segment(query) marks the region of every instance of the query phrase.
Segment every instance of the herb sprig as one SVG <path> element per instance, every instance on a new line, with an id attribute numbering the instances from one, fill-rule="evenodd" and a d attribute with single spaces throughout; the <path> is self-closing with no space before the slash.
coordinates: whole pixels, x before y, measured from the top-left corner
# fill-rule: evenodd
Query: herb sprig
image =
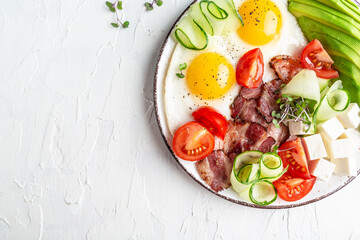
<path id="1" fill-rule="evenodd" d="M 292 121 L 296 122 L 300 121 L 307 126 L 307 130 L 308 132 L 313 124 L 313 120 L 312 116 L 314 109 L 315 102 L 311 100 L 302 98 L 303 97 L 294 98 L 290 96 L 284 94 L 275 102 L 280 105 L 280 111 L 274 111 L 270 114 L 274 117 L 273 122 L 276 127 L 280 127 L 280 123 Z"/>
<path id="2" fill-rule="evenodd" d="M 163 3 L 163 1 L 161 0 L 154 0 L 151 2 L 147 2 L 144 4 L 146 8 L 146 10 L 147 10 L 149 11 L 154 9 L 154 4 L 155 4 L 160 7 Z"/>
<path id="3" fill-rule="evenodd" d="M 181 64 L 179 66 L 180 73 L 176 73 L 176 76 L 179 78 L 184 78 L 185 76 L 182 71 L 186 69 L 187 68 L 187 64 L 185 63 Z"/>
<path id="4" fill-rule="evenodd" d="M 129 21 L 122 22 L 119 18 L 118 13 L 118 9 L 120 12 L 123 8 L 122 5 L 122 1 L 116 1 L 113 3 L 106 1 L 105 3 L 107 7 L 108 7 L 111 12 L 115 13 L 116 17 L 116 22 L 111 23 L 111 25 L 115 28 L 119 28 L 119 26 L 122 26 L 122 28 L 128 28 L 130 23 L 129 22 Z"/>

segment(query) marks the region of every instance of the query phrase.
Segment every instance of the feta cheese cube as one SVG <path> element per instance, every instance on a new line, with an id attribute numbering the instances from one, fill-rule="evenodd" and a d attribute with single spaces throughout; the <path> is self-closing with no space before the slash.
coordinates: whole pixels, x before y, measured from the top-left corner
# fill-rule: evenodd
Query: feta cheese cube
<path id="1" fill-rule="evenodd" d="M 345 128 L 356 128 L 359 126 L 360 122 L 360 117 L 359 115 L 360 111 L 359 106 L 355 103 L 350 103 L 347 109 L 338 115 L 336 116 Z"/>
<path id="2" fill-rule="evenodd" d="M 343 126 L 339 120 L 335 117 L 332 118 L 319 125 L 318 130 L 318 131 L 322 136 L 324 140 L 329 141 L 336 140 L 345 130 Z"/>
<path id="3" fill-rule="evenodd" d="M 323 181 L 328 182 L 332 175 L 336 166 L 335 164 L 329 161 L 322 158 L 320 159 L 314 160 L 309 162 L 309 169 L 310 173 Z"/>
<path id="4" fill-rule="evenodd" d="M 305 150 L 306 153 L 309 160 L 314 160 L 326 157 L 328 155 L 327 154 L 322 138 L 320 134 L 316 134 L 314 135 L 313 135 L 305 137 L 302 138 L 302 142 L 304 146 Z"/>
<path id="5" fill-rule="evenodd" d="M 350 138 L 354 141 L 353 142 L 360 144 L 360 133 L 357 129 L 353 128 L 349 128 L 344 131 L 344 133 L 339 137 L 342 138 Z"/>
<path id="6" fill-rule="evenodd" d="M 311 129 L 307 131 L 308 127 L 308 126 L 300 121 L 298 122 L 292 121 L 290 122 L 289 123 L 289 129 L 290 135 L 309 135 L 314 134 L 314 129 L 312 125 L 311 128 Z"/>
<path id="7" fill-rule="evenodd" d="M 340 139 L 333 141 L 329 141 L 331 142 L 324 141 L 324 143 L 328 157 L 332 160 L 333 159 L 344 158 L 349 157 L 354 155 L 354 150 L 355 150 L 351 141 L 351 139 L 347 139 Z"/>
<path id="8" fill-rule="evenodd" d="M 340 175 L 352 176 L 356 176 L 357 174 L 356 160 L 354 156 L 350 156 L 350 157 L 343 158 L 331 159 L 331 163 L 332 161 L 336 166 L 334 172 L 335 174 Z"/>

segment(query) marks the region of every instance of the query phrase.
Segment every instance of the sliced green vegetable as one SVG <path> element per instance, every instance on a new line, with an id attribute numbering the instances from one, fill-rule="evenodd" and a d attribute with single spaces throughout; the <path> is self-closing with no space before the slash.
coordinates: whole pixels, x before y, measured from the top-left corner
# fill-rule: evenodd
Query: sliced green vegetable
<path id="1" fill-rule="evenodd" d="M 316 117 L 318 122 L 326 121 L 327 120 L 335 116 L 346 109 L 348 106 L 350 102 L 350 96 L 347 90 L 342 89 L 342 85 L 340 80 L 338 80 L 331 86 L 329 90 L 326 94 L 321 101 L 317 110 Z"/>
<path id="2" fill-rule="evenodd" d="M 319 103 L 320 97 L 320 90 L 318 80 L 314 71 L 306 69 L 302 69 L 298 74 L 294 76 L 292 80 L 281 90 L 282 94 L 301 97 L 314 100 Z"/>
<path id="3" fill-rule="evenodd" d="M 257 151 L 248 151 L 240 154 L 235 158 L 233 168 L 230 179 L 233 189 L 238 193 L 240 197 L 247 201 L 250 201 L 259 205 L 267 205 L 273 202 L 277 197 L 277 193 L 272 183 L 283 175 L 287 170 L 289 168 L 283 169 L 282 160 L 275 152 L 264 153 Z"/>
<path id="4" fill-rule="evenodd" d="M 202 27 L 194 20 L 190 17 L 189 16 L 182 19 L 182 20 L 179 25 L 176 29 L 174 33 L 176 38 L 179 42 L 182 45 L 186 48 L 193 50 L 202 50 L 206 48 L 208 44 L 208 37 L 206 33 Z"/>
<path id="5" fill-rule="evenodd" d="M 289 3 L 288 10 L 297 18 L 303 16 L 305 16 L 313 20 L 321 23 L 339 31 L 343 32 L 356 38 L 360 40 L 360 23 L 356 21 L 351 17 L 341 12 L 337 11 L 332 8 L 313 0 L 294 0 Z"/>
<path id="6" fill-rule="evenodd" d="M 257 163 L 258 167 L 256 171 L 256 168 L 251 167 L 251 172 L 247 175 L 249 169 L 249 165 L 252 166 L 254 162 L 255 163 L 259 162 L 263 153 L 259 151 L 248 151 L 240 154 L 236 157 L 234 161 L 233 168 L 230 178 L 231 183 L 234 190 L 239 193 L 244 190 L 249 188 L 251 186 L 250 185 L 246 183 L 248 182 L 243 180 L 242 176 L 252 176 L 254 175 L 254 171 L 258 172 L 259 166 Z M 253 179 L 249 177 L 249 179 L 247 180 Z M 243 168 L 242 170 L 240 169 Z"/>
<path id="7" fill-rule="evenodd" d="M 339 0 L 317 0 L 317 1 L 329 6 L 330 7 L 341 12 L 350 16 L 356 20 L 356 21 L 360 22 L 360 14 L 358 10 L 351 8 L 348 7 L 348 5 L 344 4 L 343 1 Z"/>
<path id="8" fill-rule="evenodd" d="M 317 80 L 318 78 L 319 87 L 320 91 L 322 91 L 327 87 L 329 83 L 329 79 L 326 79 L 320 78 L 318 76 Z"/>
<path id="9" fill-rule="evenodd" d="M 275 187 L 274 186 L 270 181 L 262 179 L 256 182 L 250 187 L 249 194 L 250 200 L 254 203 L 258 205 L 262 205 L 263 206 L 268 205 L 275 201 L 277 198 L 277 192 Z"/>
<path id="10" fill-rule="evenodd" d="M 283 169 L 282 162 L 281 158 L 275 153 L 267 153 L 263 154 L 261 159 L 260 161 L 261 177 L 272 177 L 277 175 L 281 173 Z"/>
<path id="11" fill-rule="evenodd" d="M 242 21 L 241 17 L 239 18 L 237 11 L 232 0 L 214 0 L 212 1 L 206 0 L 198 1 L 190 7 L 189 14 L 181 20 L 174 32 L 176 38 L 179 42 L 182 45 L 186 48 L 193 50 L 202 50 L 206 48 L 208 44 L 208 38 L 207 34 L 213 35 L 216 34 L 226 34 L 230 28 L 236 28 L 236 24 Z"/>

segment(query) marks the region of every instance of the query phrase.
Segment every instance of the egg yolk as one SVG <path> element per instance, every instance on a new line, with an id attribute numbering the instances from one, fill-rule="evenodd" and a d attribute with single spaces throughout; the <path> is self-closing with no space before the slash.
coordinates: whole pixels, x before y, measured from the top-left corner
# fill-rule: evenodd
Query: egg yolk
<path id="1" fill-rule="evenodd" d="M 280 11 L 276 5 L 272 1 L 266 0 L 246 0 L 240 7 L 238 11 L 242 17 L 244 22 L 244 26 L 242 26 L 238 29 L 238 33 L 241 38 L 246 42 L 252 45 L 256 45 L 257 46 L 267 44 L 279 35 L 282 23 L 281 15 Z"/>
<path id="2" fill-rule="evenodd" d="M 204 53 L 196 57 L 191 63 L 187 70 L 186 75 L 186 82 L 189 89 L 192 94 L 200 98 L 205 99 L 216 99 L 222 97 L 231 87 L 235 81 L 235 76 L 234 69 L 230 62 L 223 56 L 219 54 L 212 52 L 207 52 L 209 53 Z"/>

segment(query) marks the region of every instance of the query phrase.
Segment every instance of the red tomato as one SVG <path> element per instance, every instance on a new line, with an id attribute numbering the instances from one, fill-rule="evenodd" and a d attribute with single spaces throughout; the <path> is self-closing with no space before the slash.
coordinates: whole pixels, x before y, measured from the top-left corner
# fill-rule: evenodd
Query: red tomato
<path id="1" fill-rule="evenodd" d="M 312 176 L 310 179 L 295 178 L 293 177 L 287 173 L 285 173 L 282 177 L 274 182 L 273 183 L 278 192 L 279 197 L 282 199 L 286 201 L 295 201 L 300 199 L 307 195 L 312 189 L 317 177 Z"/>
<path id="2" fill-rule="evenodd" d="M 311 177 L 309 172 L 306 155 L 303 145 L 301 143 L 301 139 L 299 138 L 294 139 L 296 140 L 286 142 L 280 146 L 278 150 L 278 154 L 282 160 L 283 162 L 284 167 L 288 166 L 289 164 L 289 168 L 287 172 L 292 176 L 294 177 L 298 177 L 307 179 Z"/>
<path id="3" fill-rule="evenodd" d="M 227 122 L 225 117 L 219 113 L 213 108 L 212 107 L 204 106 L 205 107 L 201 107 L 195 111 L 192 115 L 196 121 L 200 123 L 204 126 L 214 135 L 222 139 L 223 140 L 225 136 L 227 129 Z"/>
<path id="4" fill-rule="evenodd" d="M 193 121 L 194 122 L 189 122 L 183 125 L 175 132 L 172 145 L 174 151 L 177 156 L 185 160 L 191 161 L 195 161 L 203 159 L 207 156 L 213 151 L 215 143 L 214 137 L 205 127 L 198 123 Z"/>
<path id="5" fill-rule="evenodd" d="M 332 69 L 331 66 L 334 62 L 317 39 L 311 41 L 304 49 L 302 53 L 301 60 L 301 62 L 304 68 L 310 69 L 315 71 L 317 76 L 318 77 L 327 79 L 331 79 L 339 77 L 339 75 L 337 71 Z"/>
<path id="6" fill-rule="evenodd" d="M 236 70 L 236 75 L 237 83 L 242 86 L 253 89 L 258 87 L 262 81 L 262 77 L 264 72 L 264 65 L 263 56 L 261 50 L 258 48 L 251 50 L 244 54 L 240 59 L 237 65 Z"/>

